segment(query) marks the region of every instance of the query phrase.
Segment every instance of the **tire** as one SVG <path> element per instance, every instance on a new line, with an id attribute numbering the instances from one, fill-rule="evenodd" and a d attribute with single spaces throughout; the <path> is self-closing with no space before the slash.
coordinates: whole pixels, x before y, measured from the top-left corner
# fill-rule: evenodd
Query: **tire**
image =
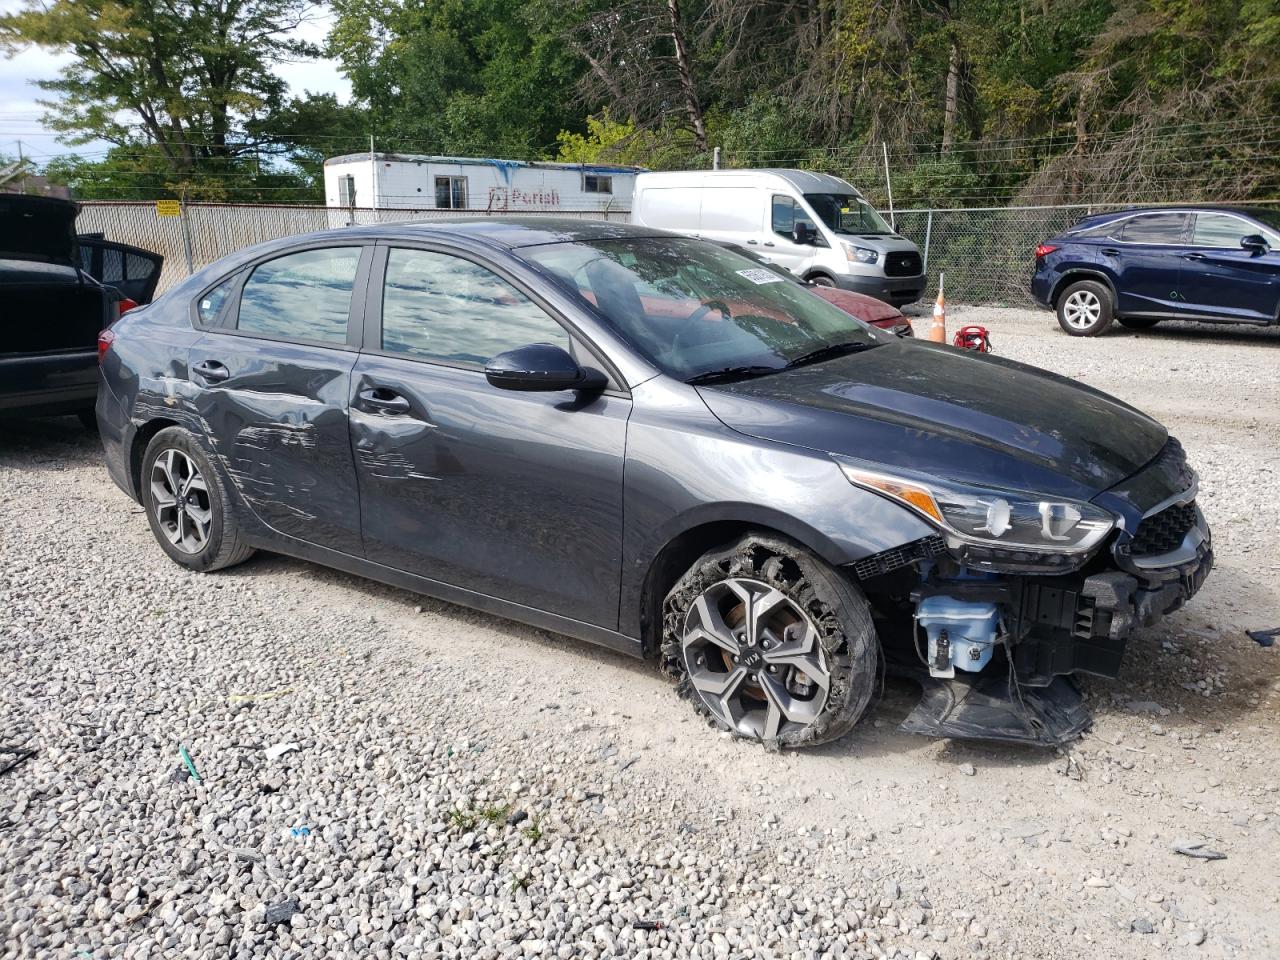
<path id="1" fill-rule="evenodd" d="M 208 572 L 235 565 L 249 558 L 255 550 L 243 541 L 226 488 L 192 433 L 180 427 L 170 427 L 158 432 L 148 444 L 142 461 L 141 488 L 143 503 L 153 534 L 161 547 L 172 560 L 193 570 Z"/>
<path id="2" fill-rule="evenodd" d="M 1104 332 L 1111 324 L 1114 317 L 1114 307 L 1109 289 L 1103 283 L 1092 280 L 1084 280 L 1072 284 L 1061 292 L 1055 304 L 1060 327 L 1071 336 L 1096 336 Z"/>
<path id="3" fill-rule="evenodd" d="M 95 411 L 92 407 L 87 409 L 79 410 L 76 415 L 85 429 L 95 434 L 99 432 Z"/>
<path id="4" fill-rule="evenodd" d="M 732 545 L 709 552 L 695 562 L 668 594 L 664 602 L 662 660 L 663 671 L 678 684 L 678 692 L 716 727 L 776 749 L 815 745 L 835 740 L 851 730 L 868 706 L 879 675 L 880 649 L 867 602 L 856 586 L 807 550 L 785 539 L 749 534 Z M 747 628 L 747 610 L 767 601 L 754 631 Z"/>
<path id="5" fill-rule="evenodd" d="M 831 287 L 835 287 L 837 283 L 830 277 L 823 274 L 815 274 L 806 279 L 815 286 Z"/>
<path id="6" fill-rule="evenodd" d="M 1152 328 L 1160 322 L 1162 318 L 1158 317 L 1116 317 L 1117 320 L 1123 327 L 1134 330 L 1143 330 Z"/>

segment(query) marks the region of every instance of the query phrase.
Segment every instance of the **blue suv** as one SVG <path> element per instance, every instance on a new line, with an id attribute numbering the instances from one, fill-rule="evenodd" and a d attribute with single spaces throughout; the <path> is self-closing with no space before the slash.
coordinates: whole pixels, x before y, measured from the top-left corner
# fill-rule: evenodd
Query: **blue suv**
<path id="1" fill-rule="evenodd" d="M 1106 330 L 1114 319 L 1130 329 L 1147 329 L 1164 320 L 1187 320 L 1268 325 L 1280 323 L 1280 210 L 1239 207 L 1196 207 L 1129 210 L 1087 217 L 1066 232 L 1037 246 L 1032 292 L 1037 301 L 1055 310 L 1062 329 L 1072 336 L 1095 336 Z"/>

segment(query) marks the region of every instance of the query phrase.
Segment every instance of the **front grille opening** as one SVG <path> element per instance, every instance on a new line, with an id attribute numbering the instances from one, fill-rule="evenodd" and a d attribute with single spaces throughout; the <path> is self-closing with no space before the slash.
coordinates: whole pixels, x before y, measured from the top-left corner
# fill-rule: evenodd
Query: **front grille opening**
<path id="1" fill-rule="evenodd" d="M 885 261 L 885 273 L 889 276 L 915 276 L 920 274 L 922 270 L 922 260 L 920 254 L 913 251 L 899 251 L 888 253 Z"/>
<path id="2" fill-rule="evenodd" d="M 940 536 L 930 536 L 872 555 L 854 563 L 854 574 L 862 581 L 909 566 L 917 561 L 934 559 L 946 555 L 946 543 Z"/>
<path id="3" fill-rule="evenodd" d="M 1186 504 L 1175 504 L 1143 520 L 1134 535 L 1130 549 L 1133 556 L 1148 556 L 1165 554 L 1177 549 L 1196 522 L 1197 504 L 1193 501 Z"/>

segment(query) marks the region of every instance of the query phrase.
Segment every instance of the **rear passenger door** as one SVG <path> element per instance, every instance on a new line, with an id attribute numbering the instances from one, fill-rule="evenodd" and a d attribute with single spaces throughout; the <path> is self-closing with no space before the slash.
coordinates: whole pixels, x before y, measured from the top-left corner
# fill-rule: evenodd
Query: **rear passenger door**
<path id="1" fill-rule="evenodd" d="M 357 556 L 362 555 L 358 493 L 348 427 L 348 398 L 362 331 L 363 306 L 372 246 L 328 243 L 289 251 L 257 263 L 204 292 L 195 302 L 195 322 L 207 332 L 190 350 L 188 372 L 209 439 L 228 476 L 257 518 L 281 535 Z"/>
<path id="2" fill-rule="evenodd" d="M 1189 246 L 1182 251 L 1183 261 L 1179 286 L 1179 299 L 1184 302 L 1188 311 L 1198 315 L 1232 320 L 1269 322 L 1276 317 L 1280 294 L 1280 241 L 1256 223 L 1231 214 L 1212 212 L 1196 213 Z M 1272 245 L 1266 253 L 1241 248 L 1241 238 L 1259 234 Z"/>
<path id="3" fill-rule="evenodd" d="M 1186 213 L 1155 212 L 1139 215 L 1117 222 L 1115 231 L 1099 243 L 1099 259 L 1112 272 L 1118 297 L 1117 312 L 1122 315 L 1148 315 L 1175 316 L 1185 311 L 1177 293 L 1182 262 L 1181 256 L 1189 229 L 1190 215 Z"/>
<path id="4" fill-rule="evenodd" d="M 164 258 L 159 254 L 126 244 L 107 241 L 97 237 L 79 237 L 78 242 L 81 268 L 100 283 L 117 289 L 124 296 L 139 304 L 151 303 L 159 281 Z"/>

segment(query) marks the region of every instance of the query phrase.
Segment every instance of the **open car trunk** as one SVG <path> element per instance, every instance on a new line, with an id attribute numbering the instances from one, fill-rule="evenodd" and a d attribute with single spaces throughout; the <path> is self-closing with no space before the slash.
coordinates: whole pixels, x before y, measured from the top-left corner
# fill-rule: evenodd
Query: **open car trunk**
<path id="1" fill-rule="evenodd" d="M 73 277 L 69 282 L 5 282 L 3 271 L 4 262 L 0 261 L 0 341 L 0 356 L 9 355 L 96 349 L 97 334 L 114 319 L 114 296 L 91 281 L 83 284 Z"/>

